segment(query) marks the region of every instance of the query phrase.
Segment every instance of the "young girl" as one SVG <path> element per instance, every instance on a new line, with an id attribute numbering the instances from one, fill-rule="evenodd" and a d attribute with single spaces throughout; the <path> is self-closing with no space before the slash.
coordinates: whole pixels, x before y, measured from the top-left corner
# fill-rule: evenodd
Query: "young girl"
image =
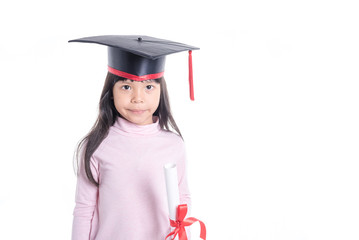
<path id="1" fill-rule="evenodd" d="M 72 234 L 72 240 L 141 240 L 145 239 L 156 240 L 164 239 L 170 231 L 165 183 L 163 173 L 163 166 L 167 163 L 172 162 L 177 164 L 179 181 L 180 203 L 190 205 L 190 195 L 187 184 L 185 150 L 181 134 L 173 118 L 171 113 L 166 85 L 163 75 L 165 55 L 180 51 L 198 49 L 187 45 L 149 37 L 123 36 L 116 36 L 110 35 L 77 39 L 69 42 L 86 42 L 102 44 L 109 47 L 108 72 L 102 92 L 99 104 L 99 115 L 91 131 L 82 139 L 77 149 L 77 156 L 79 164 Z M 171 133 L 170 126 L 176 131 Z"/>

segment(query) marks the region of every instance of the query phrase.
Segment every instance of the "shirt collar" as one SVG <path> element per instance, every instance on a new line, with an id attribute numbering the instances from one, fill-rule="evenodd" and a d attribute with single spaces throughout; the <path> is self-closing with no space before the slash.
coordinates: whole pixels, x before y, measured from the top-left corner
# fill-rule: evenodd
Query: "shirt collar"
<path id="1" fill-rule="evenodd" d="M 142 125 L 138 125 L 131 122 L 123 118 L 119 117 L 118 116 L 113 126 L 114 130 L 123 134 L 133 136 L 146 136 L 156 134 L 161 130 L 159 123 L 159 118 L 156 116 L 153 117 L 153 122 L 152 124 Z"/>

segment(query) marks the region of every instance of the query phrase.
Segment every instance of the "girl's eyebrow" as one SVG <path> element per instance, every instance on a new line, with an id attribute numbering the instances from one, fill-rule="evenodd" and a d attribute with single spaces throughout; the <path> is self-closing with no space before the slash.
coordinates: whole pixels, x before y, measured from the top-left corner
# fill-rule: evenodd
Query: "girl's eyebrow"
<path id="1" fill-rule="evenodd" d="M 142 83 L 151 83 L 155 81 L 151 79 L 150 79 L 146 80 L 140 82 Z"/>
<path id="2" fill-rule="evenodd" d="M 136 81 L 128 79 L 126 79 L 122 81 L 126 83 L 132 82 L 130 83 L 134 82 L 149 83 L 156 82 L 152 79 L 151 79 L 140 81 Z"/>
<path id="3" fill-rule="evenodd" d="M 124 80 L 122 81 L 124 82 L 128 82 L 126 83 L 130 82 L 134 82 L 134 80 L 126 79 Z"/>

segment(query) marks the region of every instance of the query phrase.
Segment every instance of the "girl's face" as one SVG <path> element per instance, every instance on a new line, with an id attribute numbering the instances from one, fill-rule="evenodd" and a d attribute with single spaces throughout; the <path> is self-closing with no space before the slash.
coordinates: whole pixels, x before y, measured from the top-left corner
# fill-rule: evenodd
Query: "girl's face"
<path id="1" fill-rule="evenodd" d="M 136 81 L 127 80 L 116 82 L 113 88 L 114 103 L 116 110 L 120 113 L 122 117 L 133 123 L 140 125 L 144 125 L 153 123 L 153 114 L 158 107 L 160 99 L 160 84 L 152 80 L 142 81 L 140 82 Z"/>

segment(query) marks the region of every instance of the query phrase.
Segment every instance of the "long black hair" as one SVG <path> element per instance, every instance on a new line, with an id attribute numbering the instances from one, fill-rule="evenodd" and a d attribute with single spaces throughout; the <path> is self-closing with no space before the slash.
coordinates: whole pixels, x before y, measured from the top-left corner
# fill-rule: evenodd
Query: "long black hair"
<path id="1" fill-rule="evenodd" d="M 95 184 L 98 188 L 99 184 L 93 177 L 90 167 L 90 161 L 91 157 L 101 143 L 106 137 L 108 135 L 109 129 L 115 122 L 117 118 L 121 116 L 116 109 L 113 100 L 113 88 L 116 82 L 126 80 L 126 79 L 110 73 L 108 71 L 99 102 L 99 113 L 96 121 L 90 131 L 78 144 L 75 153 L 75 157 L 77 161 L 77 166 L 84 166 L 87 177 L 91 183 Z M 166 131 L 171 131 L 170 127 L 181 137 L 182 137 L 181 133 L 173 117 L 171 112 L 166 84 L 164 77 L 153 80 L 161 85 L 159 105 L 153 116 L 159 116 L 159 122 L 160 128 Z M 81 160 L 83 164 L 78 164 Z"/>

